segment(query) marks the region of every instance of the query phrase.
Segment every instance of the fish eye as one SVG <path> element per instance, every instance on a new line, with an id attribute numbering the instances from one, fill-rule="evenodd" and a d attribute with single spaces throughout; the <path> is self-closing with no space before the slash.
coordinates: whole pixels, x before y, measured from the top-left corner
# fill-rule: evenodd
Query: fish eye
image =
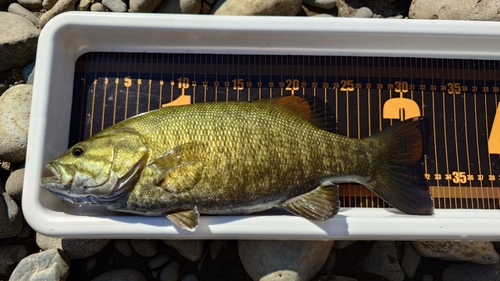
<path id="1" fill-rule="evenodd" d="M 72 155 L 76 157 L 77 157 L 81 156 L 84 152 L 84 149 L 81 147 L 74 147 L 72 151 Z"/>

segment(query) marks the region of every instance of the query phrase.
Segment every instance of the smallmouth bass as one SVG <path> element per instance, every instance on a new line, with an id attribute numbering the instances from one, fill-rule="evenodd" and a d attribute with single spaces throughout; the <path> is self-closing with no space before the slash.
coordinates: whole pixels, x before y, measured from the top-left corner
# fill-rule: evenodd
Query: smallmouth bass
<path id="1" fill-rule="evenodd" d="M 111 210 L 151 216 L 165 216 L 178 226 L 191 231 L 196 230 L 200 214 L 246 214 L 278 207 L 311 220 L 325 220 L 336 215 L 339 209 L 338 183 L 353 182 L 363 184 L 392 206 L 408 214 L 428 215 L 433 213 L 433 205 L 420 162 L 424 152 L 424 140 L 421 127 L 425 125 L 423 117 L 406 120 L 368 138 L 355 139 L 325 131 L 315 125 L 309 104 L 302 98 L 290 96 L 252 102 L 215 102 L 163 108 L 135 116 L 110 127 L 75 145 L 46 167 L 55 175 L 41 179 L 41 185 L 57 196 L 72 203 L 101 205 Z"/>

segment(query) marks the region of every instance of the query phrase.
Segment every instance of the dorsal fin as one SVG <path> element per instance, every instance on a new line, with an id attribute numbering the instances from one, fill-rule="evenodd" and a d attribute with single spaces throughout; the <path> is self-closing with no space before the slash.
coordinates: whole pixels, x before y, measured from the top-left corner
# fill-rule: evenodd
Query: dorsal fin
<path id="1" fill-rule="evenodd" d="M 285 96 L 283 97 L 273 98 L 264 100 L 260 100 L 257 102 L 265 103 L 273 106 L 282 108 L 282 109 L 297 115 L 307 120 L 312 122 L 312 116 L 311 109 L 307 101 L 300 97 L 296 96 Z"/>
<path id="2" fill-rule="evenodd" d="M 332 132 L 337 132 L 337 125 L 335 117 L 324 101 L 320 101 L 314 97 L 304 98 L 297 96 L 285 96 L 262 100 L 257 101 L 271 106 L 278 107 L 293 114 L 301 117 L 322 129 Z"/>

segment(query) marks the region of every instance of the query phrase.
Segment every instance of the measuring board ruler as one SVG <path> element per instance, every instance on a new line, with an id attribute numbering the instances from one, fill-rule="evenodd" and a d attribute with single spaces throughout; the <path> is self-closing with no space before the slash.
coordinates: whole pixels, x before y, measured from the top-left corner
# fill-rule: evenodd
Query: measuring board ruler
<path id="1" fill-rule="evenodd" d="M 499 209 L 500 167 L 500 113 L 496 113 L 500 101 L 499 92 L 500 60 L 447 59 L 396 57 L 311 56 L 303 55 L 242 55 L 155 53 L 124 53 L 94 52 L 82 55 L 77 61 L 75 67 L 74 91 L 69 146 L 84 139 L 126 118 L 161 107 L 212 101 L 248 101 L 294 95 L 315 101 L 311 106 L 325 108 L 324 120 L 336 120 L 334 132 L 354 138 L 368 137 L 402 120 L 418 116 L 427 116 L 430 126 L 429 143 L 422 167 L 437 209 Z M 389 207 L 385 203 L 363 186 L 355 184 L 343 184 L 340 189 L 340 197 L 343 207 Z"/>
<path id="2" fill-rule="evenodd" d="M 500 43 L 500 22 L 484 22 L 324 18 L 312 17 L 230 17 L 120 13 L 109 14 L 68 12 L 55 17 L 44 27 L 39 38 L 27 154 L 23 201 L 23 214 L 33 230 L 48 236 L 80 238 L 183 239 L 268 239 L 447 240 L 464 239 L 497 240 L 500 235 L 500 115 L 499 111 Z M 340 188 L 341 209 L 335 217 L 325 221 L 312 221 L 275 209 L 248 215 L 201 216 L 198 230 L 189 233 L 177 228 L 164 217 L 150 217 L 110 211 L 100 206 L 77 205 L 64 202 L 40 186 L 40 179 L 46 175 L 45 165 L 59 156 L 71 145 L 134 115 L 166 106 L 215 101 L 251 101 L 291 95 L 304 97 L 317 112 L 321 110 L 325 130 L 353 138 L 364 138 L 386 129 L 402 120 L 417 116 L 425 116 L 429 123 L 427 152 L 421 163 L 424 175 L 434 199 L 435 212 L 429 216 L 406 215 L 389 206 L 363 186 L 343 183 Z"/>

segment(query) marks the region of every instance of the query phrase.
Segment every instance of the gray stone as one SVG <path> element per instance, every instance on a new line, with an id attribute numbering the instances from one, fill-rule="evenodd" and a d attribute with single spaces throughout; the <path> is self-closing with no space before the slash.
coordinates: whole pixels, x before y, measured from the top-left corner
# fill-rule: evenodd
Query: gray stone
<path id="1" fill-rule="evenodd" d="M 145 281 L 148 279 L 142 273 L 136 270 L 132 269 L 119 269 L 115 270 L 109 271 L 98 276 L 91 280 L 92 281 Z"/>
<path id="2" fill-rule="evenodd" d="M 9 84 L 5 82 L 0 82 L 0 96 L 9 88 Z"/>
<path id="3" fill-rule="evenodd" d="M 202 2 L 202 6 L 200 12 L 200 14 L 210 14 L 211 10 L 212 10 L 212 6 L 209 4 L 203 1 Z"/>
<path id="4" fill-rule="evenodd" d="M 168 265 L 168 266 L 163 269 L 160 275 L 160 280 L 163 281 L 177 281 L 179 277 L 179 268 L 180 266 L 178 262 L 176 261 L 173 262 Z"/>
<path id="5" fill-rule="evenodd" d="M 110 241 L 107 239 L 65 239 L 48 237 L 38 233 L 36 235 L 36 242 L 39 248 L 43 250 L 52 249 L 52 248 L 61 249 L 67 254 L 70 259 L 80 259 L 89 257 L 94 255 L 101 251 Z"/>
<path id="6" fill-rule="evenodd" d="M 301 6 L 302 10 L 302 11 L 299 12 L 299 14 L 304 13 L 305 15 L 310 17 L 315 16 L 319 14 L 322 14 L 324 10 L 310 6 L 304 5 Z"/>
<path id="7" fill-rule="evenodd" d="M 433 279 L 434 279 L 432 275 L 428 274 L 424 274 L 422 277 L 422 281 L 433 281 Z"/>
<path id="8" fill-rule="evenodd" d="M 37 9 L 41 7 L 42 7 L 42 0 L 18 0 L 17 2 L 22 6 L 28 9 Z"/>
<path id="9" fill-rule="evenodd" d="M 9 280 L 21 281 L 36 280 L 65 280 L 69 274 L 70 267 L 69 266 L 69 261 L 63 252 L 57 249 L 49 249 L 49 250 L 33 254 L 23 259 L 16 267 Z"/>
<path id="10" fill-rule="evenodd" d="M 499 255 L 495 250 L 492 242 L 482 241 L 413 241 L 412 243 L 415 248 L 422 256 L 454 261 L 468 261 L 483 264 L 496 264 L 499 260 Z"/>
<path id="11" fill-rule="evenodd" d="M 328 274 L 324 275 L 322 275 L 312 280 L 315 281 L 357 281 L 356 279 L 352 278 L 335 275 L 331 273 Z"/>
<path id="12" fill-rule="evenodd" d="M 43 0 L 42 4 L 43 8 L 47 9 L 48 10 L 52 9 L 59 0 Z"/>
<path id="13" fill-rule="evenodd" d="M 349 0 L 337 0 L 337 16 L 340 17 L 353 17 L 357 11 L 357 8 L 356 8 L 352 6 L 351 5 Z M 378 1 L 376 2 L 380 2 L 382 1 Z"/>
<path id="14" fill-rule="evenodd" d="M 95 257 L 91 257 L 91 258 L 87 260 L 86 265 L 86 270 L 88 271 L 95 267 L 95 266 L 97 263 L 97 258 Z"/>
<path id="15" fill-rule="evenodd" d="M 48 21 L 57 15 L 61 14 L 61 13 L 74 10 L 75 5 L 78 0 L 58 0 L 52 8 L 43 14 L 40 18 L 38 27 L 41 29 L 48 23 Z"/>
<path id="16" fill-rule="evenodd" d="M 23 245 L 17 245 L 13 246 L 8 246 L 0 247 L 0 275 L 10 276 L 15 267 L 15 265 L 28 255 L 27 246 Z M 16 278 L 11 280 L 17 280 Z"/>
<path id="17" fill-rule="evenodd" d="M 16 203 L 8 194 L 4 192 L 0 198 L 0 239 L 2 239 L 17 236 L 21 232 L 23 225 L 22 218 L 22 214 L 20 209 Z"/>
<path id="18" fill-rule="evenodd" d="M 409 12 L 409 17 L 415 19 L 434 19 L 457 20 L 467 20 L 500 21 L 500 0 L 483 1 L 473 0 L 412 0 Z"/>
<path id="19" fill-rule="evenodd" d="M 107 12 L 106 7 L 100 3 L 95 3 L 91 6 L 90 10 L 96 12 Z"/>
<path id="20" fill-rule="evenodd" d="M 358 281 L 358 279 L 354 279 L 354 278 L 347 277 L 336 275 L 335 274 L 335 279 L 332 280 L 339 281 Z"/>
<path id="21" fill-rule="evenodd" d="M 337 281 L 356 281 L 358 280 L 354 278 L 346 277 L 342 276 L 334 275 L 335 279 L 332 280 Z"/>
<path id="22" fill-rule="evenodd" d="M 2 109 L 0 112 L 0 159 L 12 163 L 25 161 L 26 151 L 31 104 L 33 85 L 20 84 L 9 88 L 0 98 L 0 106 Z"/>
<path id="23" fill-rule="evenodd" d="M 183 256 L 188 259 L 192 261 L 198 261 L 201 257 L 203 253 L 204 240 L 163 240 L 165 244 L 166 244 L 174 248 Z"/>
<path id="24" fill-rule="evenodd" d="M 404 280 L 404 273 L 399 264 L 398 261 L 396 246 L 394 241 L 375 241 L 373 244 L 369 254 L 366 257 L 363 263 L 363 268 L 366 272 L 376 274 L 384 277 L 391 281 L 400 281 Z"/>
<path id="25" fill-rule="evenodd" d="M 8 195 L 14 199 L 19 200 L 21 200 L 22 196 L 23 183 L 24 177 L 24 173 L 25 169 L 21 168 L 13 172 L 8 178 L 5 185 L 5 189 Z"/>
<path id="26" fill-rule="evenodd" d="M 19 238 L 25 238 L 31 235 L 32 228 L 26 223 L 23 222 L 23 224 L 22 228 L 20 232 L 17 236 Z"/>
<path id="27" fill-rule="evenodd" d="M 325 262 L 333 245 L 333 241 L 280 241 L 254 240 L 250 241 L 240 240 L 238 243 L 238 252 L 242 263 L 246 271 L 253 280 L 259 280 L 264 281 L 273 280 L 311 280 L 319 271 Z"/>
<path id="28" fill-rule="evenodd" d="M 40 32 L 30 21 L 23 17 L 12 13 L 4 12 L 0 12 L 0 55 L 0 72 L 8 70 L 12 68 L 25 65 L 31 62 L 35 59 L 38 37 Z"/>
<path id="29" fill-rule="evenodd" d="M 118 240 L 113 240 L 113 244 L 115 247 L 122 255 L 126 256 L 130 256 L 133 254 L 133 250 L 128 240 L 116 239 Z"/>
<path id="30" fill-rule="evenodd" d="M 160 254 L 155 257 L 148 263 L 148 267 L 151 269 L 155 269 L 161 266 L 166 263 L 169 259 L 168 255 L 164 254 Z"/>
<path id="31" fill-rule="evenodd" d="M 102 0 L 101 3 L 109 10 L 113 12 L 126 12 L 127 10 L 127 6 L 123 1 L 119 0 Z"/>
<path id="32" fill-rule="evenodd" d="M 330 14 L 321 13 L 319 14 L 315 14 L 311 16 L 320 17 L 335 17 L 335 16 Z"/>
<path id="33" fill-rule="evenodd" d="M 163 0 L 130 0 L 130 4 L 129 2 L 131 12 L 141 12 L 146 13 L 153 12 Z M 171 1 L 172 0 L 167 0 L 167 2 Z"/>
<path id="34" fill-rule="evenodd" d="M 83 11 L 88 11 L 90 8 L 94 0 L 82 0 L 79 2 L 78 9 L 78 10 Z"/>
<path id="35" fill-rule="evenodd" d="M 2 161 L 0 158 L 0 168 L 4 169 L 5 170 L 10 170 L 10 167 L 11 163 L 6 161 Z"/>
<path id="36" fill-rule="evenodd" d="M 202 5 L 202 1 L 200 0 L 167 0 L 169 1 L 164 1 L 155 11 L 155 12 L 160 13 L 174 13 L 195 14 L 199 14 L 201 11 Z"/>
<path id="37" fill-rule="evenodd" d="M 135 251 L 138 254 L 142 256 L 149 257 L 156 255 L 157 251 L 157 246 L 155 240 L 136 240 L 134 239 L 130 241 L 132 247 Z"/>
<path id="38" fill-rule="evenodd" d="M 442 277 L 442 281 L 485 281 L 483 280 L 492 281 L 500 281 L 500 263 L 492 265 L 483 265 L 472 263 L 467 263 L 463 264 L 453 264 L 447 267 L 444 271 Z"/>
<path id="39" fill-rule="evenodd" d="M 371 18 L 373 17 L 373 13 L 370 8 L 364 7 L 362 7 L 358 9 L 357 10 L 353 17 L 358 18 Z"/>
<path id="40" fill-rule="evenodd" d="M 181 281 L 198 281 L 197 277 L 193 274 L 189 274 L 187 275 L 184 277 L 183 277 Z"/>
<path id="41" fill-rule="evenodd" d="M 302 280 L 299 274 L 299 273 L 296 272 L 292 270 L 277 270 L 266 275 L 261 278 L 260 281 L 300 281 Z"/>
<path id="42" fill-rule="evenodd" d="M 38 24 L 39 19 L 30 11 L 17 3 L 13 3 L 8 6 L 8 12 L 11 13 L 21 16 L 29 21 L 35 26 Z"/>
<path id="43" fill-rule="evenodd" d="M 312 6 L 324 9 L 333 9 L 335 6 L 336 8 L 336 0 L 303 0 L 303 4 Z"/>
<path id="44" fill-rule="evenodd" d="M 333 269 L 335 264 L 336 258 L 336 252 L 332 249 L 329 254 L 325 262 L 319 272 L 321 274 L 326 274 L 330 273 Z"/>
<path id="45" fill-rule="evenodd" d="M 410 242 L 405 242 L 403 258 L 402 259 L 402 268 L 405 273 L 409 278 L 413 278 L 415 274 L 417 268 L 421 259 L 421 257 L 418 253 L 413 247 Z"/>
<path id="46" fill-rule="evenodd" d="M 357 240 L 336 240 L 333 246 L 333 249 L 343 249 L 357 242 Z"/>
<path id="47" fill-rule="evenodd" d="M 218 15 L 271 15 L 294 16 L 299 12 L 301 8 L 302 0 L 218 0 L 214 6 L 211 13 Z"/>
<path id="48" fill-rule="evenodd" d="M 226 246 L 226 241 L 222 240 L 212 240 L 209 245 L 209 247 L 210 255 L 211 259 L 215 259 L 221 249 L 221 248 Z"/>

